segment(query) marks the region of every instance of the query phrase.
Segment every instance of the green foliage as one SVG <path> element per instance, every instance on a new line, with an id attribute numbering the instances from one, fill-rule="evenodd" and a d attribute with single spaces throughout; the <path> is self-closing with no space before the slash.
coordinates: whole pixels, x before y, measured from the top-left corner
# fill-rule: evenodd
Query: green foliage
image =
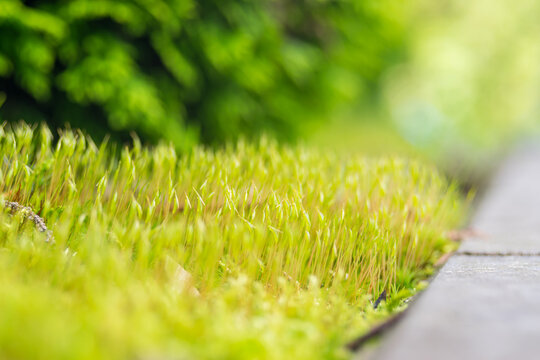
<path id="1" fill-rule="evenodd" d="M 110 144 L 97 145 L 79 133 L 64 132 L 54 147 L 51 134 L 45 126 L 36 131 L 22 125 L 13 130 L 1 127 L 0 150 L 2 154 L 0 192 L 6 200 L 30 206 L 44 218 L 54 235 L 55 243 L 45 242 L 46 237 L 20 214 L 0 213 L 0 358 L 96 359 L 173 358 L 204 359 L 341 359 L 347 357 L 342 345 L 396 307 L 415 290 L 419 278 L 450 245 L 442 234 L 455 226 L 463 215 L 461 202 L 455 188 L 428 166 L 400 159 L 338 158 L 303 148 L 284 148 L 264 139 L 257 145 L 240 144 L 216 152 L 197 147 L 192 153 L 178 157 L 171 146 L 144 147 L 136 140 L 134 148 L 122 148 L 116 158 Z M 390 302 L 374 312 L 370 301 L 386 288 Z"/>
<path id="2" fill-rule="evenodd" d="M 88 129 L 106 123 L 113 130 L 137 130 L 146 140 L 166 139 L 173 142 L 178 149 L 188 149 L 199 139 L 208 142 L 222 141 L 242 135 L 250 137 L 267 131 L 292 140 L 304 124 L 330 116 L 340 107 L 367 97 L 374 92 L 383 71 L 403 55 L 403 6 L 399 0 L 309 1 L 272 0 L 260 1 L 213 0 L 196 1 L 190 0 L 104 0 L 38 1 L 5 0 L 0 3 L 0 76 L 5 79 L 7 99 L 3 109 L 4 118 L 25 118 L 30 121 L 45 120 L 54 124 L 67 122 Z"/>
<path id="3" fill-rule="evenodd" d="M 415 11 L 417 19 L 414 23 L 414 42 L 409 59 L 388 78 L 385 91 L 389 110 L 393 115 L 395 124 L 407 140 L 425 152 L 434 153 L 456 166 L 468 163 L 474 168 L 481 168 L 505 147 L 526 135 L 539 134 L 540 128 L 540 66 L 540 23 L 537 15 L 540 11 L 540 2 L 533 0 L 526 0 L 516 3 L 510 0 L 497 1 L 481 0 L 473 4 L 459 1 L 437 2 L 423 0 L 418 2 L 421 6 Z"/>

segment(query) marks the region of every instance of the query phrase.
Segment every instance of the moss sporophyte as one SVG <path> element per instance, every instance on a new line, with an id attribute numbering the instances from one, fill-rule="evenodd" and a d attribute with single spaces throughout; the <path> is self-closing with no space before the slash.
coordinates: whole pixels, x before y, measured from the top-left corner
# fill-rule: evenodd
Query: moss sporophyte
<path id="1" fill-rule="evenodd" d="M 32 128 L 23 124 L 13 127 L 0 127 L 0 192 L 4 196 L 6 210 L 0 213 L 0 358 L 97 359 L 169 358 L 206 359 L 341 359 L 351 356 L 343 345 L 401 306 L 433 264 L 452 245 L 442 234 L 458 225 L 463 212 L 458 190 L 433 168 L 414 161 L 396 158 L 373 159 L 358 157 L 344 159 L 304 147 L 285 147 L 265 138 L 254 144 L 243 142 L 217 150 L 201 148 L 179 156 L 170 145 L 147 147 L 137 141 L 129 148 L 106 143 L 98 145 L 80 132 L 62 131 L 56 144 L 47 127 Z M 373 309 L 373 302 L 385 289 L 388 298 Z"/>

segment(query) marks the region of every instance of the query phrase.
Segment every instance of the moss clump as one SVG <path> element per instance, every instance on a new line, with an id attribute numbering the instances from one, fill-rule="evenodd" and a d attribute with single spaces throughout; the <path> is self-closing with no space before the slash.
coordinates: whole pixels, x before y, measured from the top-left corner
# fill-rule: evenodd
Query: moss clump
<path id="1" fill-rule="evenodd" d="M 286 148 L 264 139 L 254 146 L 242 143 L 215 152 L 201 148 L 179 157 L 171 146 L 143 147 L 136 141 L 132 148 L 117 149 L 108 143 L 98 146 L 80 133 L 64 131 L 55 146 L 48 128 L 33 129 L 21 124 L 14 129 L 2 128 L 0 136 L 1 176 L 0 191 L 5 199 L 32 207 L 53 232 L 55 242 L 50 242 L 21 215 L 7 210 L 0 215 L 0 358 L 94 359 L 331 359 L 348 357 L 342 345 L 353 336 L 365 331 L 372 321 L 400 304 L 397 300 L 414 291 L 418 280 L 450 245 L 441 234 L 456 226 L 462 214 L 458 192 L 433 169 L 415 162 L 398 159 L 342 159 L 300 147 Z M 391 301 L 374 312 L 370 301 L 385 288 Z"/>

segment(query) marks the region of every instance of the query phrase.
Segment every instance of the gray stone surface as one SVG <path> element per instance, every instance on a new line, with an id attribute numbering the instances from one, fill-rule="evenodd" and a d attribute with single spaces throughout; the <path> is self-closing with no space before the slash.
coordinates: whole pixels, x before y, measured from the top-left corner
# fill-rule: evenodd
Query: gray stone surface
<path id="1" fill-rule="evenodd" d="M 472 227 L 479 234 L 475 237 L 466 239 L 459 250 L 463 252 L 471 252 L 486 251 L 494 253 L 509 252 L 515 252 L 540 253 L 540 146 L 529 145 L 524 147 L 508 158 L 493 179 L 490 186 L 473 218 Z"/>
<path id="2" fill-rule="evenodd" d="M 471 225 L 478 235 L 464 240 L 457 255 L 453 256 L 442 269 L 425 292 L 413 303 L 402 321 L 383 338 L 379 347 L 370 355 L 370 359 L 399 360 L 463 359 L 540 359 L 540 146 L 525 148 L 508 158 L 496 176 L 478 208 Z M 358 358 L 366 358 L 360 353 Z"/>
<path id="3" fill-rule="evenodd" d="M 382 341 L 381 347 L 369 358 L 390 360 L 475 359 L 527 359 L 540 358 L 540 257 L 454 256 L 440 272 L 427 291 L 418 298 L 404 318 Z"/>

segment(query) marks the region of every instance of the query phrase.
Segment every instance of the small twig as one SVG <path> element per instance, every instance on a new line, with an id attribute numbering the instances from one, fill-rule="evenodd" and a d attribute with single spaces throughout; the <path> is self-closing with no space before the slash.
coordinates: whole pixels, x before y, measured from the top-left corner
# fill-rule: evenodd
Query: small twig
<path id="1" fill-rule="evenodd" d="M 33 211 L 30 207 L 24 206 L 16 202 L 9 201 L 5 200 L 4 204 L 5 208 L 9 209 L 13 213 L 20 212 L 23 214 L 24 218 L 29 220 L 33 222 L 38 231 L 44 233 L 46 236 L 46 242 L 54 242 L 54 239 L 52 231 L 48 229 L 43 219 Z"/>
<path id="2" fill-rule="evenodd" d="M 488 235 L 484 233 L 473 228 L 466 228 L 464 229 L 452 230 L 445 233 L 445 235 L 449 240 L 457 242 L 460 242 L 469 238 L 486 238 L 489 236 Z"/>
<path id="3" fill-rule="evenodd" d="M 455 252 L 449 252 L 444 254 L 434 263 L 434 267 L 439 268 L 443 266 L 450 258 L 451 256 L 455 254 Z"/>
<path id="4" fill-rule="evenodd" d="M 373 308 L 376 309 L 377 309 L 381 302 L 387 300 L 387 295 L 386 290 L 383 290 L 383 291 L 380 295 L 376 300 L 374 304 L 373 303 Z"/>

